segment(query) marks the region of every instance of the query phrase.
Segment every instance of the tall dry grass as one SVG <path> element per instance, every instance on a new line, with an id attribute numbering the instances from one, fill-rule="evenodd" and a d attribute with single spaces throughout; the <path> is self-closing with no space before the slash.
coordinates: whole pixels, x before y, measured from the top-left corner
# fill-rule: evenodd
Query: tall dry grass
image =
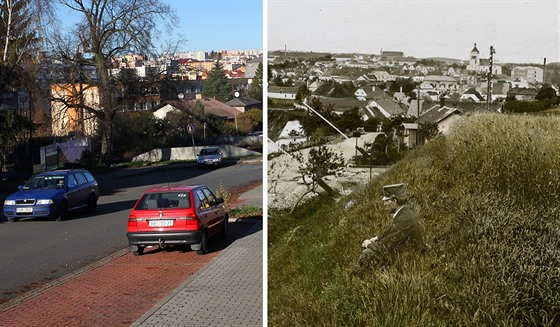
<path id="1" fill-rule="evenodd" d="M 395 165 L 381 177 L 338 202 L 325 198 L 316 198 L 291 215 L 269 212 L 269 242 L 268 319 L 271 326 L 527 326 L 560 326 L 560 118 L 487 114 L 466 116 L 448 137 L 436 138 Z M 381 208 L 380 191 L 382 185 L 398 182 L 407 183 L 413 206 L 422 222 L 429 249 L 423 257 L 406 252 L 394 258 L 390 267 L 375 271 L 357 271 L 355 264 L 362 240 L 378 233 L 387 225 L 388 219 Z M 351 200 L 353 204 L 348 210 L 344 208 Z"/>

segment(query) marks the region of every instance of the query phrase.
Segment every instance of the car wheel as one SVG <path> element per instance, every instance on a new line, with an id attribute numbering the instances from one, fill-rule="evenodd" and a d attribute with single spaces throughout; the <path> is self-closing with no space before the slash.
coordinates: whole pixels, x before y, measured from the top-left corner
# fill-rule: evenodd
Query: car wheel
<path id="1" fill-rule="evenodd" d="M 90 214 L 91 213 L 95 212 L 97 205 L 97 197 L 94 195 L 96 194 L 91 194 L 89 199 L 88 201 L 87 210 Z"/>
<path id="2" fill-rule="evenodd" d="M 222 232 L 221 230 L 220 237 L 223 239 L 227 239 L 228 235 L 228 221 L 229 219 L 227 215 L 226 216 L 224 219 L 222 227 Z"/>
<path id="3" fill-rule="evenodd" d="M 136 250 L 131 250 L 132 254 L 135 256 L 139 256 L 143 254 L 144 252 L 144 247 L 138 246 L 137 245 Z"/>
<path id="4" fill-rule="evenodd" d="M 60 205 L 58 215 L 56 219 L 58 221 L 62 221 L 67 219 L 68 215 L 68 204 L 67 202 L 63 200 Z"/>
<path id="5" fill-rule="evenodd" d="M 196 251 L 198 255 L 202 255 L 206 253 L 207 253 L 207 239 L 206 232 L 205 230 L 202 234 L 200 244 L 200 249 Z"/>
<path id="6" fill-rule="evenodd" d="M 16 217 L 12 218 L 8 218 L 9 222 L 13 222 L 11 223 L 15 222 L 18 222 L 19 220 L 19 218 L 14 218 Z"/>

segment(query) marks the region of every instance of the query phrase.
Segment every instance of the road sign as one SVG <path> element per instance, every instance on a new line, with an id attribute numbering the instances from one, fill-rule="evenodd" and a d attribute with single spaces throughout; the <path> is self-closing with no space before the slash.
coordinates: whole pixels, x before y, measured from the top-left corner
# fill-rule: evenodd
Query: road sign
<path id="1" fill-rule="evenodd" d="M 191 134 L 192 134 L 197 131 L 195 130 L 197 129 L 195 125 L 191 123 L 187 125 L 187 131 Z"/>

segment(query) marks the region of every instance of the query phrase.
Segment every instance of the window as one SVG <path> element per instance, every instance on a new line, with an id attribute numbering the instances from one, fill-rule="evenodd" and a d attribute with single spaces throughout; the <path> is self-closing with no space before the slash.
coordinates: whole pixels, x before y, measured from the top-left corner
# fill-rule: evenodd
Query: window
<path id="1" fill-rule="evenodd" d="M 75 173 L 74 175 L 78 183 L 78 185 L 86 184 L 87 182 L 87 181 L 83 174 L 81 173 Z"/>
<path id="2" fill-rule="evenodd" d="M 83 173 L 88 182 L 94 182 L 95 180 L 93 176 L 89 173 L 87 172 L 85 172 Z"/>
<path id="3" fill-rule="evenodd" d="M 207 199 L 208 199 L 210 204 L 215 204 L 216 202 L 216 198 L 210 190 L 206 188 L 202 189 L 202 190 L 204 193 Z"/>
<path id="4" fill-rule="evenodd" d="M 203 189 L 199 189 L 195 191 L 196 197 L 198 198 L 200 206 L 199 205 L 199 210 L 203 210 L 209 207 L 210 206 L 209 202 L 204 193 L 202 190 Z"/>
<path id="5" fill-rule="evenodd" d="M 69 175 L 68 176 L 68 187 L 73 188 L 71 187 L 76 187 L 78 185 L 75 177 L 73 177 L 75 176 L 71 174 Z"/>
<path id="6" fill-rule="evenodd" d="M 170 208 L 172 209 L 176 208 L 187 209 L 191 207 L 190 202 L 190 197 L 188 192 L 166 192 L 164 193 L 152 193 L 144 194 L 140 200 L 136 208 L 138 210 L 166 209 Z"/>

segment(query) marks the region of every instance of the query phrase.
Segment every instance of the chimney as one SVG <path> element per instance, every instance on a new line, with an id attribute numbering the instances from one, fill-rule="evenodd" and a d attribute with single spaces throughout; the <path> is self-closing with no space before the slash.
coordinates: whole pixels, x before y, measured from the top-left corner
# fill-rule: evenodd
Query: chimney
<path id="1" fill-rule="evenodd" d="M 442 93 L 439 97 L 440 102 L 440 106 L 442 109 L 445 105 L 445 93 Z"/>

